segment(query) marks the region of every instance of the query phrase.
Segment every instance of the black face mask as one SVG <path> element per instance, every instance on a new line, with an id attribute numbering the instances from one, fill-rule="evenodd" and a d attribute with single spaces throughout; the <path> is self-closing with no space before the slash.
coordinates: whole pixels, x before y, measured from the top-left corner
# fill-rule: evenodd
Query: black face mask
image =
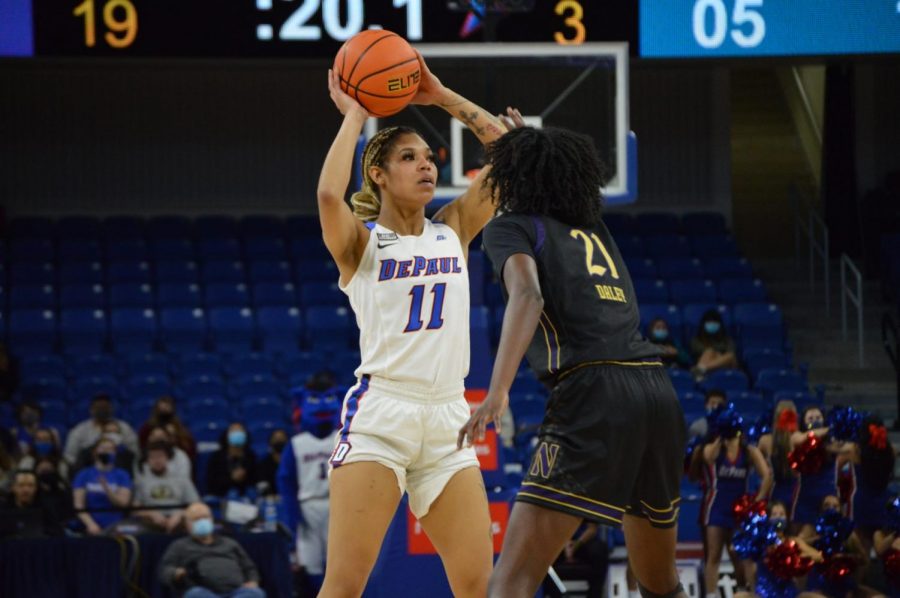
<path id="1" fill-rule="evenodd" d="M 167 423 L 171 421 L 174 417 L 174 412 L 158 412 L 157 417 L 160 422 Z"/>
<path id="2" fill-rule="evenodd" d="M 104 465 L 110 465 L 113 461 L 113 455 L 109 453 L 99 453 L 97 456 L 97 460 Z"/>
<path id="3" fill-rule="evenodd" d="M 45 486 L 51 487 L 55 487 L 59 481 L 59 477 L 57 473 L 49 471 L 37 475 L 39 483 Z"/>
<path id="4" fill-rule="evenodd" d="M 94 417 L 97 421 L 102 422 L 107 422 L 111 420 L 113 413 L 111 409 L 105 408 L 99 408 L 94 411 Z"/>
<path id="5" fill-rule="evenodd" d="M 285 447 L 287 443 L 284 441 L 276 441 L 271 444 L 271 448 L 273 452 L 280 455 Z"/>

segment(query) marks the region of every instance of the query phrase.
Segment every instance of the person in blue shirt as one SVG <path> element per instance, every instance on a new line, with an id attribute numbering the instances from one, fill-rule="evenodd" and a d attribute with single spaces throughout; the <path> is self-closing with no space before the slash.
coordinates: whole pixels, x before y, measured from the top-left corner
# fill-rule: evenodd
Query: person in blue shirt
<path id="1" fill-rule="evenodd" d="M 128 472 L 114 467 L 116 444 L 112 440 L 101 437 L 93 448 L 94 464 L 77 473 L 73 485 L 73 503 L 79 518 L 85 526 L 88 534 L 93 535 L 102 534 L 104 529 L 120 521 L 123 517 L 122 512 L 108 509 L 124 508 L 130 504 L 132 495 L 132 479 Z"/>

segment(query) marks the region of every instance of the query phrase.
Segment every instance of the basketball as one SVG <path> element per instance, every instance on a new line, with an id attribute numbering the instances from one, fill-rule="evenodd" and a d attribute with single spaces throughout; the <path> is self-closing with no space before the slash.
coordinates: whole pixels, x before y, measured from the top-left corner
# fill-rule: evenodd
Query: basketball
<path id="1" fill-rule="evenodd" d="M 417 55 L 408 42 L 397 34 L 384 30 L 366 30 L 357 34 L 345 42 L 336 55 L 333 68 L 339 78 L 342 90 L 355 99 L 374 116 L 383 117 L 392 115 L 402 110 L 417 92 L 420 78 L 420 66 Z"/>

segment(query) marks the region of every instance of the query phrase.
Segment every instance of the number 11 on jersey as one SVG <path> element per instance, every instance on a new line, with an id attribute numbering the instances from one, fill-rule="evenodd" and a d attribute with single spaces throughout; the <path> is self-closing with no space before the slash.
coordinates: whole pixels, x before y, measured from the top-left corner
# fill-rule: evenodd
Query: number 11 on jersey
<path id="1" fill-rule="evenodd" d="M 422 313 L 426 285 L 415 285 L 410 292 L 411 300 L 409 319 L 404 332 L 413 332 L 421 330 L 423 326 Z M 443 306 L 446 289 L 446 283 L 436 283 L 430 291 L 433 296 L 432 310 L 429 322 L 426 328 L 428 330 L 435 330 L 441 328 L 443 324 L 442 313 Z"/>

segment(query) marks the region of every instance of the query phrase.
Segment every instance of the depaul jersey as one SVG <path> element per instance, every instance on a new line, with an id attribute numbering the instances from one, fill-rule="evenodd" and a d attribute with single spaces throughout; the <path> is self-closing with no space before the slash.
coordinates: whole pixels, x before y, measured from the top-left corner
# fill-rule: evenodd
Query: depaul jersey
<path id="1" fill-rule="evenodd" d="M 492 220 L 484 230 L 484 247 L 501 281 L 503 268 L 510 256 L 522 253 L 530 256 L 536 261 L 544 306 L 536 333 L 527 352 L 529 363 L 541 380 L 551 384 L 558 374 L 579 365 L 602 361 L 631 361 L 659 357 L 659 349 L 647 341 L 640 332 L 640 314 L 631 279 L 617 246 L 602 221 L 594 226 L 571 226 L 549 217 L 514 214 L 504 214 Z M 506 286 L 501 285 L 506 300 Z"/>
<path id="2" fill-rule="evenodd" d="M 461 386 L 469 368 L 469 284 L 467 267 L 460 240 L 450 226 L 426 219 L 422 235 L 402 236 L 378 224 L 372 226 L 370 237 L 356 273 L 342 290 L 348 295 L 360 332 L 361 365 L 356 372 L 357 378 L 367 374 L 396 381 L 431 387 Z"/>
<path id="3" fill-rule="evenodd" d="M 329 497 L 328 473 L 329 459 L 336 443 L 337 429 L 333 433 L 323 438 L 319 438 L 308 432 L 303 432 L 294 436 L 291 440 L 291 446 L 295 460 L 296 473 L 299 487 L 297 497 L 300 502 L 314 498 L 325 498 Z"/>

